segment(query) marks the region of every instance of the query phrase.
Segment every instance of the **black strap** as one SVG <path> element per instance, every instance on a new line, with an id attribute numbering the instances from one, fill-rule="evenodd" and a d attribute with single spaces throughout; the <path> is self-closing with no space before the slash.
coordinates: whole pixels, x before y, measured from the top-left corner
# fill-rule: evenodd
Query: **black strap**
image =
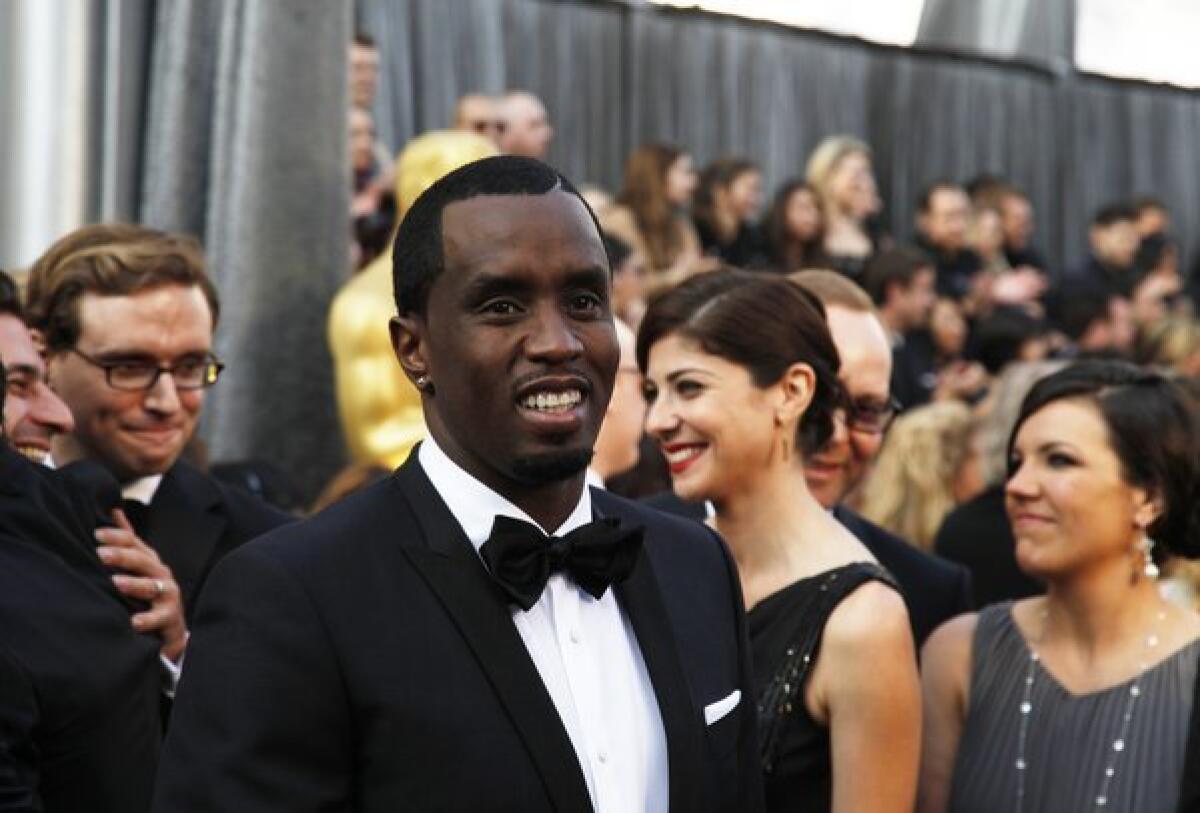
<path id="1" fill-rule="evenodd" d="M 1200 668 L 1198 668 L 1197 678 L 1194 683 L 1194 694 L 1190 718 L 1188 735 L 1183 766 L 1183 778 L 1178 813 L 1200 813 Z"/>

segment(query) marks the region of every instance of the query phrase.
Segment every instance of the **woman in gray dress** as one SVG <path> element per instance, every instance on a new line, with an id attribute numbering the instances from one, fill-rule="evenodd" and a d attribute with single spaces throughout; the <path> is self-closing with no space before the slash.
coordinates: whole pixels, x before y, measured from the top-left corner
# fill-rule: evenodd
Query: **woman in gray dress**
<path id="1" fill-rule="evenodd" d="M 1200 435 L 1195 407 L 1175 384 L 1160 375 L 1118 362 L 1083 362 L 1041 380 L 1026 398 L 1009 444 L 1010 469 L 1005 496 L 1020 568 L 1047 584 L 1047 595 L 998 605 L 950 621 L 932 635 L 923 651 L 924 726 L 919 808 L 923 811 L 1173 811 L 1178 804 L 1200 647 L 1200 615 L 1164 602 L 1156 585 L 1157 563 L 1167 555 L 1200 555 Z"/>

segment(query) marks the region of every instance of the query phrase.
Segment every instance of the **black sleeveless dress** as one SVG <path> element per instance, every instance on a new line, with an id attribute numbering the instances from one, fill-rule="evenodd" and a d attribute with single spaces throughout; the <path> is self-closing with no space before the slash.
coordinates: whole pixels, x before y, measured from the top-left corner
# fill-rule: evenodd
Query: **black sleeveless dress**
<path id="1" fill-rule="evenodd" d="M 832 778 L 829 730 L 809 716 L 804 701 L 805 688 L 818 655 L 826 622 L 839 603 L 863 583 L 876 579 L 899 591 L 893 576 L 876 564 L 861 562 L 846 565 L 793 583 L 758 603 L 748 614 L 748 622 L 758 714 L 761 755 L 767 811 L 827 811 L 831 808 Z"/>

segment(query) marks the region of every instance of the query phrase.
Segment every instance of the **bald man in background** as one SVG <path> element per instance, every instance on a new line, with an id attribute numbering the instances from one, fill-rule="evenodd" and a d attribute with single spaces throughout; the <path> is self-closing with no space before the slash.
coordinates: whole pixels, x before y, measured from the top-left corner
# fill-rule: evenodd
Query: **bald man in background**
<path id="1" fill-rule="evenodd" d="M 545 160 L 554 131 L 550 124 L 547 111 L 542 101 L 530 92 L 519 90 L 509 92 L 501 99 L 499 107 L 504 126 L 500 141 L 501 152 Z"/>

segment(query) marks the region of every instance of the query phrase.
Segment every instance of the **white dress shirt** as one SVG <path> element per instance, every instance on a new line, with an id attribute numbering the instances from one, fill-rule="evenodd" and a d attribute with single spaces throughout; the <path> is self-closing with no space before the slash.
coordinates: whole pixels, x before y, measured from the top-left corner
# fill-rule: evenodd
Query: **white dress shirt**
<path id="1" fill-rule="evenodd" d="M 611 588 L 598 601 L 560 572 L 551 576 L 543 594 L 527 613 L 513 605 L 512 619 L 557 710 L 576 753 L 594 808 L 602 813 L 629 813 L 633 811 L 667 811 L 669 804 L 668 765 L 665 735 L 654 691 L 634 631 Z M 487 540 L 497 514 L 536 524 L 526 513 L 467 473 L 447 456 L 430 437 L 418 449 L 418 461 L 477 552 Z M 593 520 L 590 489 L 585 487 L 573 512 L 559 528 L 546 532 L 562 536 Z"/>

